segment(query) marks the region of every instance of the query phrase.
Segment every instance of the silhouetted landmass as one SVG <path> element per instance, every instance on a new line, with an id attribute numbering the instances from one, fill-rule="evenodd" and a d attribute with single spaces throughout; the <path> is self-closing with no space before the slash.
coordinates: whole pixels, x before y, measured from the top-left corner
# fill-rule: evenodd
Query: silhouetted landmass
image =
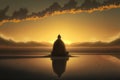
<path id="1" fill-rule="evenodd" d="M 37 42 L 33 41 L 25 42 L 17 42 L 11 39 L 7 39 L 0 37 L 0 47 L 10 46 L 11 48 L 11 46 L 14 47 L 42 47 L 40 46 L 45 47 L 50 47 L 53 45 L 51 43 L 45 42 Z M 120 47 L 120 38 L 119 38 L 117 39 L 116 39 L 108 43 L 109 42 L 103 42 L 99 41 L 95 42 L 89 42 L 77 43 L 73 43 L 69 45 L 67 45 L 67 47 L 71 46 L 72 47 L 113 47 L 111 46 L 115 47 L 114 46 L 118 47 L 116 46 Z"/>
<path id="2" fill-rule="evenodd" d="M 28 41 L 30 42 L 16 42 L 13 40 L 9 39 L 5 39 L 1 37 L 0 38 L 0 47 L 6 47 L 10 46 L 15 47 L 36 47 L 41 46 L 45 47 L 46 46 L 50 46 L 52 44 L 45 42 L 47 43 L 43 42 L 39 43 L 41 42 Z"/>
<path id="3" fill-rule="evenodd" d="M 112 42 L 108 45 L 119 45 L 120 47 L 120 38 L 117 39 L 113 41 L 110 41 Z"/>
<path id="4" fill-rule="evenodd" d="M 79 43 L 75 43 L 71 44 L 71 46 L 80 47 L 107 47 L 118 46 L 119 48 L 120 44 L 120 38 L 119 38 L 117 39 L 116 39 L 110 42 L 103 42 L 99 41 L 95 42 L 87 42 Z"/>

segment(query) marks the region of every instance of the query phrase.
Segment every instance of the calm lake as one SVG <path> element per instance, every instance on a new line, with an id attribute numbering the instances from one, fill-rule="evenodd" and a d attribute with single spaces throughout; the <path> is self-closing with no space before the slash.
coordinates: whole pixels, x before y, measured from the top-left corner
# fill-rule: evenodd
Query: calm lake
<path id="1" fill-rule="evenodd" d="M 0 58 L 0 80 L 120 80 L 120 55 L 82 55 L 78 53 L 70 53 L 74 56 L 73 57 L 65 58 L 59 58 L 41 57 L 44 55 L 39 55 L 39 56 L 40 57 L 33 57 L 38 55 L 30 55 L 32 56 L 30 57 L 24 57 L 28 55 L 25 55 L 22 57 L 6 57 Z"/>

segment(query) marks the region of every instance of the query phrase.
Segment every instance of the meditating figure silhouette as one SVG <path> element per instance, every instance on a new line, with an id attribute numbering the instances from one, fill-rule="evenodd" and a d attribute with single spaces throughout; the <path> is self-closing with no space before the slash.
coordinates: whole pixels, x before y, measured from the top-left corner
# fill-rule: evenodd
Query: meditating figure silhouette
<path id="1" fill-rule="evenodd" d="M 51 53 L 51 56 L 59 56 L 57 57 L 61 56 L 60 57 L 68 56 L 68 52 L 66 50 L 64 42 L 61 40 L 61 36 L 59 35 L 58 34 L 58 39 L 54 42 L 53 49 Z"/>

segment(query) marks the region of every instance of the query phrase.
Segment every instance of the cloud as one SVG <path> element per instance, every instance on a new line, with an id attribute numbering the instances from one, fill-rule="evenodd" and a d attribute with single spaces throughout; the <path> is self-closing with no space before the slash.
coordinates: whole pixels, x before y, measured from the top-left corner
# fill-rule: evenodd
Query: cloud
<path id="1" fill-rule="evenodd" d="M 117 5 L 115 6 L 119 5 L 118 6 L 120 5 L 120 0 L 105 0 L 103 4 L 101 5 L 106 6 L 108 6 L 112 4 L 113 5 Z"/>
<path id="2" fill-rule="evenodd" d="M 101 6 L 101 4 L 95 0 L 85 0 L 83 4 L 78 8 L 84 10 L 89 10 L 95 8 L 97 8 Z"/>
<path id="3" fill-rule="evenodd" d="M 8 19 L 8 16 L 5 14 L 8 12 L 9 6 L 6 7 L 2 10 L 0 10 L 0 21 L 7 19 Z"/>
<path id="4" fill-rule="evenodd" d="M 28 10 L 25 8 L 21 8 L 17 11 L 14 11 L 13 15 L 12 15 L 11 19 L 23 19 L 27 18 Z"/>
<path id="5" fill-rule="evenodd" d="M 77 7 L 77 2 L 75 0 L 71 0 L 66 4 L 65 4 L 61 10 L 63 11 L 66 10 L 76 9 Z"/>
<path id="6" fill-rule="evenodd" d="M 28 15 L 28 11 L 29 12 L 26 8 L 21 8 L 17 11 L 14 11 L 12 15 L 13 16 L 7 16 L 6 13 L 8 12 L 9 8 L 9 6 L 8 6 L 2 10 L 0 10 L 0 25 L 4 24 L 2 23 L 11 22 L 17 22 L 29 20 L 36 20 L 44 18 L 50 16 L 62 14 L 70 13 L 72 14 L 84 12 L 89 12 L 100 11 L 108 9 L 116 8 L 120 8 L 120 0 L 104 0 L 103 3 L 101 3 L 96 0 L 84 0 L 83 4 L 82 4 L 78 6 L 77 5 L 77 1 L 73 0 L 69 0 L 69 2 L 65 4 L 64 5 L 63 7 L 61 6 L 56 2 L 54 3 L 50 6 L 42 11 L 38 12 L 39 13 L 35 13 L 33 12 L 32 14 Z"/>

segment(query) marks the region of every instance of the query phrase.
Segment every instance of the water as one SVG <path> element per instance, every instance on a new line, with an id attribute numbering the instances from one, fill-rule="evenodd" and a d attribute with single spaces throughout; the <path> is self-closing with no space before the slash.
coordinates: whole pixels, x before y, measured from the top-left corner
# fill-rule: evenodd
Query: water
<path id="1" fill-rule="evenodd" d="M 120 80 L 120 55 L 82 55 L 78 54 L 76 55 L 72 55 L 75 57 L 63 58 L 58 58 L 40 57 L 44 55 L 39 55 L 39 57 L 35 57 L 33 56 L 38 56 L 36 55 L 32 55 L 33 57 L 21 57 L 17 58 L 14 57 L 0 58 L 0 80 Z"/>

